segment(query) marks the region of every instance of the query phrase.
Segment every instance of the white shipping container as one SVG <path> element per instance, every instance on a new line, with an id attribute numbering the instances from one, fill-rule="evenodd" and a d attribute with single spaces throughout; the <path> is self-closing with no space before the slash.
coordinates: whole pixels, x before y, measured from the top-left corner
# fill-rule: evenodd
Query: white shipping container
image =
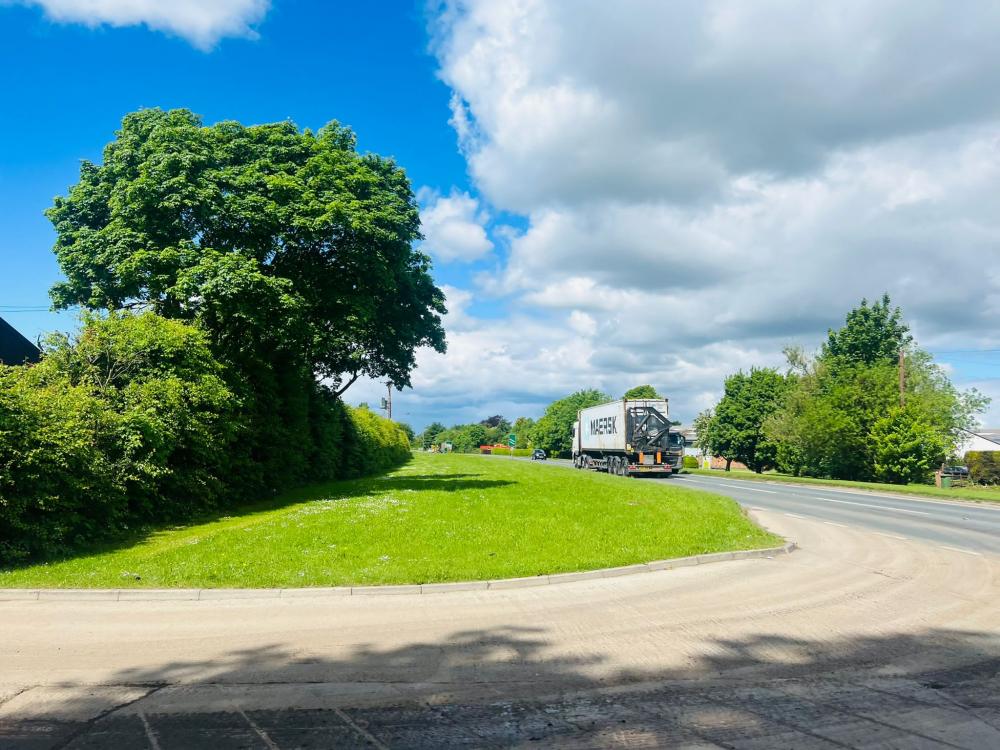
<path id="1" fill-rule="evenodd" d="M 629 426 L 627 422 L 627 410 L 632 407 L 651 407 L 657 410 L 664 418 L 668 418 L 668 401 L 664 399 L 636 399 L 627 401 L 621 400 L 579 410 L 575 451 L 605 451 L 624 452 L 632 449 L 627 447 Z"/>

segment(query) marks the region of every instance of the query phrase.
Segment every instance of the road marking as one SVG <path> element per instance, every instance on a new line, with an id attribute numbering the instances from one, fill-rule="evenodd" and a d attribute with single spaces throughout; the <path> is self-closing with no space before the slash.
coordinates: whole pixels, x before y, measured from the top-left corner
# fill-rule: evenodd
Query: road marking
<path id="1" fill-rule="evenodd" d="M 344 711 L 337 707 L 333 707 L 333 711 L 338 717 L 379 750 L 389 750 L 389 747 L 377 739 L 376 737 L 353 721 Z"/>
<path id="2" fill-rule="evenodd" d="M 742 490 L 758 492 L 770 494 L 779 494 L 777 491 L 761 489 L 749 487 L 745 487 L 741 485 L 735 483 L 727 482 L 722 482 L 730 486 L 737 487 Z"/>
<path id="3" fill-rule="evenodd" d="M 826 524 L 844 528 L 848 528 L 848 525 L 830 521 L 824 521 L 822 522 Z"/>
<path id="4" fill-rule="evenodd" d="M 156 734 L 152 728 L 143 712 L 139 711 L 138 715 L 143 725 L 146 736 L 150 746 L 151 750 L 161 750 L 161 747 L 158 741 Z"/>
<path id="5" fill-rule="evenodd" d="M 788 516 L 799 519 L 806 520 L 807 520 L 805 516 L 795 514 L 786 512 L 785 515 Z"/>
<path id="6" fill-rule="evenodd" d="M 271 739 L 267 733 L 263 730 L 241 709 L 237 708 L 238 713 L 243 717 L 248 724 L 257 734 L 268 748 L 270 750 L 280 750 L 277 744 Z"/>
<path id="7" fill-rule="evenodd" d="M 955 552 L 978 556 L 982 556 L 982 554 L 978 552 L 944 545 L 938 545 L 939 548 Z"/>
<path id="8" fill-rule="evenodd" d="M 894 539 L 901 540 L 908 540 L 908 538 L 906 537 L 888 533 L 873 531 L 872 533 L 882 536 Z"/>
<path id="9" fill-rule="evenodd" d="M 810 498 L 813 500 L 832 503 L 845 504 L 866 507 L 880 510 L 927 516 L 932 514 L 926 512 L 871 504 L 827 498 Z"/>

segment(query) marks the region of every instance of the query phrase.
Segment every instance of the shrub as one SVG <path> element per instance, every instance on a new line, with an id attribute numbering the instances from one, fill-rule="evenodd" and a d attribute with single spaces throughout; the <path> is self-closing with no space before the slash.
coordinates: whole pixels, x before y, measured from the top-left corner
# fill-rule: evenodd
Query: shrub
<path id="1" fill-rule="evenodd" d="M 682 461 L 683 468 L 699 468 L 699 462 L 697 458 L 693 456 L 684 455 Z"/>
<path id="2" fill-rule="evenodd" d="M 1000 484 L 1000 451 L 970 451 L 965 454 L 965 461 L 970 473 L 970 480 L 979 484 Z"/>
<path id="3" fill-rule="evenodd" d="M 302 431 L 282 449 L 300 454 L 295 465 L 282 471 L 270 462 L 262 467 L 245 445 L 259 445 L 262 426 L 225 384 L 223 369 L 212 355 L 205 333 L 195 326 L 151 314 L 114 313 L 106 317 L 88 316 L 79 337 L 50 336 L 42 362 L 33 367 L 0 367 L 0 565 L 53 556 L 149 523 L 187 519 L 246 499 L 259 500 L 262 481 L 274 491 L 302 481 L 362 476 L 395 467 L 410 457 L 409 439 L 401 427 L 362 408 L 352 410 L 312 379 L 303 382 L 295 404 L 295 423 Z"/>
<path id="4" fill-rule="evenodd" d="M 871 453 L 873 458 L 874 477 L 880 481 L 898 484 L 919 483 L 927 481 L 930 475 L 945 459 L 948 448 L 947 441 L 930 425 L 922 421 L 909 410 L 897 407 L 889 410 L 885 416 L 875 421 L 870 432 Z"/>
<path id="5" fill-rule="evenodd" d="M 8 563 L 57 552 L 98 537 L 119 526 L 127 516 L 127 495 L 121 482 L 115 480 L 116 473 L 112 455 L 116 415 L 87 388 L 70 384 L 66 379 L 46 384 L 32 368 L 0 366 L 0 563 Z"/>

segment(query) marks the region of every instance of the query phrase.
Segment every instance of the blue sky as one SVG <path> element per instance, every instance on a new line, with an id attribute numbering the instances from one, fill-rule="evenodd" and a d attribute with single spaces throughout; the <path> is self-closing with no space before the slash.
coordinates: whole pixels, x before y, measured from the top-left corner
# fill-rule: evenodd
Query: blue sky
<path id="1" fill-rule="evenodd" d="M 938 0 L 836 6 L 817 14 L 790 0 L 764 4 L 714 0 L 626 0 L 613 4 L 596 0 L 313 2 L 302 0 L 0 0 L 0 81 L 4 95 L 0 132 L 0 259 L 0 314 L 32 338 L 48 329 L 73 327 L 74 317 L 39 310 L 59 272 L 51 252 L 53 231 L 41 212 L 76 179 L 80 159 L 97 160 L 124 113 L 146 106 L 187 107 L 211 122 L 228 118 L 253 123 L 290 119 L 312 129 L 334 118 L 355 128 L 361 148 L 396 157 L 417 190 L 435 275 L 449 298 L 448 354 L 421 353 L 412 389 L 396 396 L 396 414 L 419 427 L 435 418 L 451 424 L 495 414 L 537 416 L 552 398 L 593 386 L 614 394 L 647 381 L 671 397 L 674 416 L 687 420 L 717 400 L 725 374 L 754 365 L 780 366 L 787 343 L 813 350 L 854 304 L 887 291 L 900 303 L 920 343 L 940 355 L 959 385 L 978 387 L 996 399 L 984 421 L 1000 425 L 1000 90 L 994 85 L 1000 52 L 991 32 L 1000 25 L 1000 9 L 975 1 L 960 15 Z M 348 400 L 376 400 L 383 386 L 358 382 Z"/>

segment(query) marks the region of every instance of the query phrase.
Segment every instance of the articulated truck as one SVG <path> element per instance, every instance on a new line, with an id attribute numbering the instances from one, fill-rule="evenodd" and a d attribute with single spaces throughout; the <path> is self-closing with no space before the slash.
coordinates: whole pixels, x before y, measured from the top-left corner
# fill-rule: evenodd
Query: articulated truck
<path id="1" fill-rule="evenodd" d="M 573 433 L 573 461 L 576 468 L 603 471 L 621 476 L 644 475 L 670 476 L 680 470 L 683 464 L 684 438 L 680 433 L 671 430 L 667 399 L 636 399 L 615 401 L 579 410 Z"/>

